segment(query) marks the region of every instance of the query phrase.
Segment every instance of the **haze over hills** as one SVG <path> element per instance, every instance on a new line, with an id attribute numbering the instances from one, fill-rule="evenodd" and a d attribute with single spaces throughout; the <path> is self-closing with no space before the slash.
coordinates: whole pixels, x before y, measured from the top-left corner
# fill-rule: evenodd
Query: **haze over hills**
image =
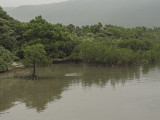
<path id="1" fill-rule="evenodd" d="M 118 25 L 126 27 L 144 26 L 151 27 L 155 26 L 159 27 L 160 25 L 160 9 L 159 4 L 160 6 L 160 1 L 158 0 L 106 0 L 72 0 L 64 2 L 50 4 L 40 5 L 29 5 L 12 8 L 4 8 L 8 13 L 8 14 L 16 19 L 26 22 L 32 19 L 36 16 L 41 15 L 49 22 L 54 23 L 61 23 L 67 25 L 67 24 L 82 25 L 88 25 L 95 24 L 99 22 L 103 23 L 104 24 L 109 24 Z"/>

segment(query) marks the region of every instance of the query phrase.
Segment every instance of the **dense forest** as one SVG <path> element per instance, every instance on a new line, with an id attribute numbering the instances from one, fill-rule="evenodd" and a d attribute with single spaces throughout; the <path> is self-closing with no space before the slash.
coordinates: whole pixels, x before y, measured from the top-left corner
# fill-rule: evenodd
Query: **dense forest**
<path id="1" fill-rule="evenodd" d="M 146 64 L 158 61 L 160 58 L 160 27 L 148 28 L 144 27 L 126 28 L 120 26 L 108 25 L 102 25 L 102 23 L 95 24 L 95 25 L 75 26 L 72 24 L 68 25 L 56 24 L 52 24 L 48 22 L 40 16 L 37 17 L 29 22 L 24 23 L 16 20 L 11 17 L 0 7 L 0 72 L 10 70 L 13 62 L 14 61 L 20 61 L 24 59 L 26 54 L 29 56 L 31 54 L 24 53 L 28 50 L 28 51 L 32 52 L 34 50 L 36 50 L 37 54 L 43 59 L 43 55 L 47 55 L 51 60 L 58 59 L 66 59 L 71 62 L 82 62 L 92 64 L 101 64 L 110 66 L 117 65 L 135 65 Z M 33 47 L 39 48 L 44 50 L 35 49 Z"/>

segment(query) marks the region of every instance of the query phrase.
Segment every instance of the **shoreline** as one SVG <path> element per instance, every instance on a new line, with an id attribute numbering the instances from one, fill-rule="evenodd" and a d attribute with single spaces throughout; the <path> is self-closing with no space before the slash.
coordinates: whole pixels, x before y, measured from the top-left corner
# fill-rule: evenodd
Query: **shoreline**
<path id="1" fill-rule="evenodd" d="M 158 61 L 144 65 L 142 64 L 127 65 L 112 65 L 114 64 L 110 65 L 109 65 L 101 63 L 93 63 L 79 62 L 75 62 L 68 60 L 64 60 L 60 59 L 62 60 L 59 60 L 55 61 L 57 60 L 52 61 L 52 64 L 50 65 L 59 64 L 69 64 L 82 65 L 90 67 L 104 67 L 113 68 L 118 67 L 116 68 L 121 67 L 132 67 L 145 66 L 152 65 L 158 63 Z M 3 73 L 4 73 L 16 70 L 17 69 L 21 69 L 25 68 L 24 65 L 23 66 L 21 62 L 13 62 L 11 69 L 10 69 L 6 71 L 0 72 L 0 74 Z"/>

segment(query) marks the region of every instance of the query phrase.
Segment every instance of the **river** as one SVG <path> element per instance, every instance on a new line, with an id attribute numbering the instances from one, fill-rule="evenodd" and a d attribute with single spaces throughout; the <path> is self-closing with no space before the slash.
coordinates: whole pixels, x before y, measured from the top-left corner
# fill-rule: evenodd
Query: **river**
<path id="1" fill-rule="evenodd" d="M 16 69 L 16 70 L 0 74 L 0 120 L 160 120 L 160 64 L 151 65 L 143 67 L 139 66 L 133 67 L 102 67 L 90 66 L 78 64 L 55 64 L 50 67 L 36 70 L 38 75 L 39 75 L 40 79 L 36 81 L 28 80 L 21 78 L 17 78 L 17 76 L 22 75 L 27 75 L 31 73 L 32 69 Z"/>

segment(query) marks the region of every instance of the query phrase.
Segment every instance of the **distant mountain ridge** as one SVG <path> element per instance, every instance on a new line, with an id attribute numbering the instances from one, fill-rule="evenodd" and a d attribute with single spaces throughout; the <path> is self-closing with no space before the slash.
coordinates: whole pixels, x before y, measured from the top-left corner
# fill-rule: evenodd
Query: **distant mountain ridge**
<path id="1" fill-rule="evenodd" d="M 160 6 L 160 1 L 158 0 L 140 0 L 142 1 L 136 0 L 85 0 L 72 0 L 68 1 L 65 1 L 65 2 L 49 4 L 41 5 L 30 5 L 22 6 L 14 8 L 4 8 L 4 10 L 6 10 L 8 14 L 18 20 L 26 22 L 32 19 L 36 16 L 41 15 L 49 22 L 54 23 L 61 23 L 66 25 L 70 24 L 79 25 L 88 25 L 95 24 L 99 22 L 103 23 L 104 24 L 110 24 L 122 26 L 127 27 L 144 26 L 151 27 L 156 26 L 160 27 L 160 9 L 159 4 Z"/>

